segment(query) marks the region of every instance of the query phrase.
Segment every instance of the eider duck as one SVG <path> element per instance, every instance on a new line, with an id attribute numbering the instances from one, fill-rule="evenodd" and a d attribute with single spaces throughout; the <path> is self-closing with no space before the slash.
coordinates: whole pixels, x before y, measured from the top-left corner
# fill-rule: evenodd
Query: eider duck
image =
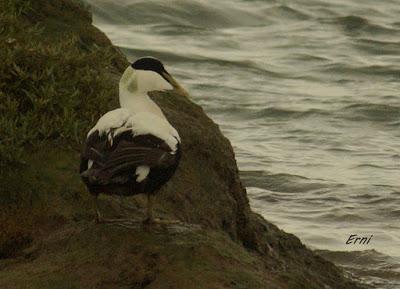
<path id="1" fill-rule="evenodd" d="M 97 222 L 108 221 L 101 217 L 97 202 L 98 194 L 105 194 L 127 196 L 142 194 L 147 194 L 147 217 L 144 221 L 148 223 L 156 223 L 152 211 L 154 194 L 173 176 L 181 157 L 181 140 L 177 131 L 169 122 L 160 108 L 147 94 L 151 91 L 159 91 L 175 89 L 180 93 L 187 96 L 186 92 L 166 70 L 163 64 L 158 59 L 151 57 L 145 57 L 137 60 L 126 69 L 119 82 L 119 96 L 120 108 L 108 112 L 101 117 L 93 128 L 88 132 L 86 142 L 81 157 L 80 174 L 89 191 L 95 198 Z"/>

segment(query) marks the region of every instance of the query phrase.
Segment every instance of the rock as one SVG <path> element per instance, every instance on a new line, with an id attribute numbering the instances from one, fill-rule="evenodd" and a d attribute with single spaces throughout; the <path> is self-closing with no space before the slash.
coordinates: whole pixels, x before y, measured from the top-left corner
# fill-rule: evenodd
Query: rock
<path id="1" fill-rule="evenodd" d="M 157 92 L 152 94 L 152 98 L 161 106 L 167 117 L 180 134 L 182 141 L 182 148 L 183 154 L 181 163 L 177 172 L 166 188 L 161 192 L 160 201 L 170 214 L 186 222 L 202 224 L 202 227 L 226 232 L 233 240 L 242 244 L 247 250 L 255 251 L 262 256 L 266 267 L 299 278 L 294 288 L 301 288 L 302 284 L 319 284 L 320 288 L 326 285 L 336 288 L 353 288 L 351 284 L 341 277 L 341 271 L 332 264 L 315 255 L 301 243 L 299 239 L 293 235 L 285 233 L 259 216 L 251 211 L 246 191 L 241 182 L 232 147 L 228 139 L 224 137 L 217 125 L 205 114 L 201 107 L 195 104 L 190 100 L 173 92 L 163 93 Z"/>
<path id="2" fill-rule="evenodd" d="M 156 215 L 167 218 L 177 218 L 186 224 L 151 228 L 123 224 L 97 225 L 92 222 L 94 216 L 91 199 L 81 183 L 78 173 L 79 150 L 74 142 L 60 138 L 61 147 L 54 146 L 54 142 L 47 139 L 38 146 L 25 147 L 22 156 L 25 162 L 25 167 L 1 173 L 0 186 L 5 188 L 5 201 L 0 202 L 0 209 L 4 212 L 0 221 L 6 229 L 0 239 L 0 288 L 199 288 L 277 288 L 310 289 L 315 288 L 354 289 L 362 287 L 344 277 L 342 270 L 315 254 L 303 245 L 297 237 L 284 232 L 251 211 L 246 191 L 241 182 L 232 146 L 216 125 L 195 102 L 195 95 L 191 100 L 172 91 L 168 92 L 154 92 L 151 96 L 160 106 L 181 135 L 183 156 L 181 163 L 175 175 L 157 196 L 155 210 Z M 98 73 L 109 75 L 110 94 L 117 98 L 116 90 L 119 76 L 127 61 L 110 43 L 106 37 L 91 25 L 89 14 L 72 0 L 40 1 L 44 5 L 40 12 L 24 16 L 28 21 L 40 24 L 55 40 L 67 31 L 81 36 L 83 47 L 79 47 L 80 51 L 96 46 L 107 47 L 114 52 L 111 65 Z M 12 243 L 11 226 L 28 241 L 14 246 L 12 254 L 2 254 L 2 239 Z M 123 203 L 130 206 L 129 216 L 143 217 L 143 200 L 139 197 L 121 199 Z M 102 211 L 110 215 L 117 215 L 122 212 L 115 198 L 104 196 L 102 200 Z M 11 224 L 25 224 L 20 230 Z M 83 94 L 73 96 L 81 99 L 88 96 Z M 47 45 L 57 45 L 45 38 Z M 17 211 L 9 207 L 18 206 Z M 24 223 L 17 220 L 29 219 Z"/>

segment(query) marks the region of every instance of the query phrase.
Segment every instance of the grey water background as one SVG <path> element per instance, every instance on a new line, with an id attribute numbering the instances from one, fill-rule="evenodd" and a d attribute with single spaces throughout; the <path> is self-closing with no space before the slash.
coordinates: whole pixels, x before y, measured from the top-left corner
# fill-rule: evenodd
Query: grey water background
<path id="1" fill-rule="evenodd" d="M 252 208 L 286 231 L 296 234 L 310 248 L 329 250 L 324 253 L 376 288 L 400 288 L 400 44 L 400 0 L 394 0 L 292 0 L 247 1 L 243 0 L 169 0 L 90 0 L 95 23 L 132 60 L 138 57 L 151 55 L 160 58 L 171 72 L 190 92 L 194 101 L 202 106 L 219 125 L 234 147 L 242 177 L 247 187 Z M 345 245 L 346 241 L 351 234 L 374 237 L 368 245 Z"/>

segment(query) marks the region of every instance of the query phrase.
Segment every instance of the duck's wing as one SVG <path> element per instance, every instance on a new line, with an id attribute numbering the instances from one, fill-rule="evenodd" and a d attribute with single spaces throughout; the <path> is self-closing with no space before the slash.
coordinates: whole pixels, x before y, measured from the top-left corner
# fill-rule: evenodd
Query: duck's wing
<path id="1" fill-rule="evenodd" d="M 82 156 L 81 169 L 81 175 L 85 182 L 101 184 L 122 183 L 133 177 L 141 181 L 146 178 L 151 168 L 167 168 L 176 165 L 177 160 L 176 153 L 176 149 L 171 148 L 169 138 L 167 141 L 151 133 L 147 133 L 139 123 L 131 119 L 125 121 L 121 121 L 121 126 L 108 129 L 106 133 L 102 133 L 98 129 L 93 131 L 88 137 Z M 174 140 L 178 143 L 178 139 Z"/>
<path id="2" fill-rule="evenodd" d="M 102 174 L 107 177 L 112 177 L 127 170 L 130 171 L 139 167 L 160 168 L 167 168 L 175 163 L 175 153 L 171 149 L 164 141 L 153 135 L 149 134 L 145 135 L 132 136 L 127 132 L 126 132 L 120 136 L 115 146 L 107 156 L 101 169 Z"/>
<path id="3" fill-rule="evenodd" d="M 113 141 L 113 135 L 115 130 L 119 128 L 125 128 L 128 120 L 130 116 L 129 112 L 123 109 L 116 109 L 108 112 L 100 118 L 94 127 L 89 131 L 83 150 L 81 154 L 80 173 L 92 168 L 93 166 L 97 167 L 103 164 L 105 155 L 110 149 L 112 145 Z"/>

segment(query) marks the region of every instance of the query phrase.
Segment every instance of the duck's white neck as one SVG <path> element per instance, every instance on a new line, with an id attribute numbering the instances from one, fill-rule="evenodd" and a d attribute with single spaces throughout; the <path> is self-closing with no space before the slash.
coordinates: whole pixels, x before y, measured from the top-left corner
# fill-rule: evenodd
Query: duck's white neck
<path id="1" fill-rule="evenodd" d="M 119 85 L 119 98 L 120 106 L 133 112 L 134 113 L 143 112 L 147 112 L 155 114 L 165 119 L 165 117 L 158 105 L 147 95 L 149 91 L 170 89 L 173 87 L 158 74 L 152 71 L 135 70 L 129 66 L 122 75 Z"/>

